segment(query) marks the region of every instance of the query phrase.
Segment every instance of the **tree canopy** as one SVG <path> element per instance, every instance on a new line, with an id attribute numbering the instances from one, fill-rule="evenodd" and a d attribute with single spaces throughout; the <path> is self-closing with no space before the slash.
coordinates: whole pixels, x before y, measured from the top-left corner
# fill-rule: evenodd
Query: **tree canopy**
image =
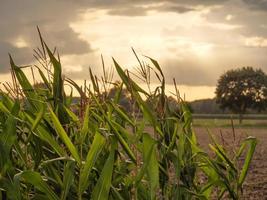
<path id="1" fill-rule="evenodd" d="M 221 75 L 218 81 L 216 91 L 216 99 L 217 103 L 219 103 L 221 108 L 224 109 L 228 108 L 230 110 L 235 113 L 240 114 L 241 118 L 248 108 L 259 110 L 258 111 L 266 110 L 267 104 L 267 77 L 265 73 L 260 69 L 255 70 L 251 67 L 244 67 L 241 68 L 230 70 Z"/>

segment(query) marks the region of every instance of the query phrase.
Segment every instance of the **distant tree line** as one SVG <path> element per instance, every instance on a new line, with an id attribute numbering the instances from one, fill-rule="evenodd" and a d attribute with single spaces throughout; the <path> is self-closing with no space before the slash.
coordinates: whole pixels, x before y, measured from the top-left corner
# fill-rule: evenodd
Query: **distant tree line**
<path id="1" fill-rule="evenodd" d="M 214 99 L 202 99 L 189 102 L 191 108 L 193 113 L 200 114 L 233 114 L 231 113 L 233 112 L 228 109 L 224 109 L 220 108 L 220 105 L 216 102 L 216 98 L 212 98 Z M 256 114 L 260 113 L 263 114 L 267 114 L 267 111 L 262 111 L 260 112 L 256 109 L 247 109 L 247 114 Z"/>

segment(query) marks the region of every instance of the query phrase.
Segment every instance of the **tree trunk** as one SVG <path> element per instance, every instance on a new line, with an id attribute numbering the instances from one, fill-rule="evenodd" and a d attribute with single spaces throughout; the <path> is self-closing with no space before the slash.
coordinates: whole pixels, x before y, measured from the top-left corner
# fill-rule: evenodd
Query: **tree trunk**
<path id="1" fill-rule="evenodd" d="M 241 109 L 239 115 L 239 125 L 241 125 L 243 120 L 243 116 L 246 112 L 246 108 L 247 108 L 246 104 L 243 104 L 241 107 Z"/>

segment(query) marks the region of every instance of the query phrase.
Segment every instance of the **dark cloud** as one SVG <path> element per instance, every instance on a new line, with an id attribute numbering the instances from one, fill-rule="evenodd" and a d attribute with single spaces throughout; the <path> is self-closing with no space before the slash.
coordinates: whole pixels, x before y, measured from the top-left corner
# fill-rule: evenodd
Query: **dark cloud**
<path id="1" fill-rule="evenodd" d="M 147 5 L 163 4 L 168 3 L 172 3 L 177 5 L 196 6 L 205 6 L 220 5 L 229 0 L 219 0 L 221 1 L 215 0 L 185 0 L 187 1 L 181 0 L 137 0 L 133 1 L 129 0 L 77 0 L 76 3 L 77 4 L 88 7 L 89 5 L 91 8 L 104 9 L 113 9 L 121 7 L 122 8 L 134 6 Z M 68 2 L 72 2 L 73 1 L 69 0 Z"/>
<path id="2" fill-rule="evenodd" d="M 264 11 L 266 12 L 267 10 L 267 1 L 265 0 L 243 0 L 244 4 L 245 3 L 252 9 Z"/>
<path id="3" fill-rule="evenodd" d="M 161 12 L 165 12 L 165 11 L 169 12 L 184 13 L 192 11 L 195 11 L 196 9 L 188 7 L 177 5 L 165 5 L 167 6 L 163 6 L 159 9 Z"/>
<path id="4" fill-rule="evenodd" d="M 167 83 L 172 84 L 173 77 L 174 79 L 175 77 L 177 84 L 180 84 L 194 86 L 198 85 L 205 86 L 214 86 L 216 83 L 216 76 L 214 76 L 214 70 L 207 70 L 207 69 L 204 64 L 195 62 L 191 60 L 183 60 L 183 61 L 174 59 L 170 59 L 163 62 L 162 67 L 166 77 Z"/>
<path id="5" fill-rule="evenodd" d="M 70 28 L 69 23 L 77 18 L 79 13 L 80 7 L 71 2 L 55 1 L 47 0 L 49 1 L 39 1 L 31 0 L 19 1 L 11 0 L 1 2 L 0 11 L 0 25 L 1 29 L 0 36 L 0 73 L 5 73 L 9 68 L 7 52 L 10 52 L 19 65 L 31 62 L 33 60 L 32 49 L 39 45 L 39 41 L 36 26 L 39 26 L 45 38 L 45 40 L 52 48 L 55 44 L 62 54 L 81 54 L 91 52 L 92 50 L 89 44 L 85 41 L 80 39 L 77 34 Z M 15 42 L 19 39 L 23 39 L 23 40 L 27 46 L 21 48 L 17 48 Z"/>
<path id="6" fill-rule="evenodd" d="M 51 45 L 53 45 L 52 41 L 57 43 L 56 44 L 60 52 L 63 52 L 63 54 L 83 54 L 92 51 L 91 47 L 90 46 L 86 41 L 79 39 L 79 35 L 73 31 L 70 27 L 66 26 L 67 27 L 62 27 L 61 29 L 57 29 L 56 27 L 53 29 L 50 27 L 42 29 L 43 33 L 43 37 L 46 38 L 47 41 L 52 43 Z"/>
<path id="7" fill-rule="evenodd" d="M 9 62 L 9 58 L 8 53 L 13 54 L 11 55 L 16 55 L 15 58 L 16 58 L 15 61 L 22 64 L 23 65 L 29 64 L 29 63 L 31 60 L 32 55 L 32 51 L 31 49 L 26 47 L 20 48 L 18 48 L 7 42 L 1 42 L 0 40 L 0 73 L 5 73 L 9 72 L 10 67 Z"/>
<path id="8" fill-rule="evenodd" d="M 267 24 L 266 20 L 267 16 L 267 12 L 261 12 L 267 9 L 267 1 L 255 0 L 240 0 L 236 1 L 229 1 L 225 3 L 223 7 L 211 10 L 212 11 L 204 16 L 208 22 L 215 23 L 224 23 L 230 25 L 235 25 L 240 27 L 232 31 L 228 35 L 235 32 L 235 34 L 241 35 L 247 37 L 267 37 Z M 231 18 L 227 20 L 227 15 L 231 15 Z"/>
<path id="9" fill-rule="evenodd" d="M 114 9 L 110 9 L 108 12 L 109 15 L 127 16 L 143 16 L 147 15 L 147 13 L 148 9 L 140 6 L 131 6 L 127 7 L 120 8 Z"/>
<path id="10" fill-rule="evenodd" d="M 169 12 L 180 13 L 180 14 L 192 11 L 195 11 L 196 9 L 184 6 L 172 4 L 167 4 L 163 4 L 162 5 L 145 7 L 139 6 L 132 6 L 113 9 L 110 9 L 108 12 L 109 15 L 129 16 L 143 16 L 147 15 L 149 11 L 165 12 Z"/>
<path id="11" fill-rule="evenodd" d="M 223 4 L 226 0 L 218 2 L 218 1 L 209 0 L 205 1 L 193 1 L 195 0 L 181 1 L 166 0 L 160 1 L 152 1 L 138 0 L 134 2 L 134 3 L 130 1 L 109 1 L 105 3 L 102 1 L 98 2 L 98 4 L 93 4 L 94 6 L 106 9 L 108 9 L 108 14 L 112 15 L 129 16 L 142 16 L 146 15 L 150 11 L 165 12 L 184 13 L 197 10 L 195 6 L 204 6 L 219 5 Z"/>

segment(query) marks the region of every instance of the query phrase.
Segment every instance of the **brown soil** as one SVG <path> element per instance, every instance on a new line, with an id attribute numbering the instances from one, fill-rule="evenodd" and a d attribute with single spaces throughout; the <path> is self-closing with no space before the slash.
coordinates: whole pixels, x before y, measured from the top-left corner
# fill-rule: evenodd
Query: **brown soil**
<path id="1" fill-rule="evenodd" d="M 267 129 L 261 128 L 245 128 L 247 129 L 241 128 L 235 129 L 235 135 L 231 128 L 209 128 L 210 132 L 215 135 L 220 142 L 224 144 L 227 148 L 232 149 L 238 146 L 242 140 L 248 136 L 253 136 L 257 138 L 258 142 L 256 149 L 246 180 L 243 189 L 243 195 L 242 199 L 251 200 L 262 200 L 267 199 Z M 209 149 L 208 145 L 210 141 L 206 128 L 197 127 L 193 130 L 195 130 L 200 146 L 207 150 Z"/>

